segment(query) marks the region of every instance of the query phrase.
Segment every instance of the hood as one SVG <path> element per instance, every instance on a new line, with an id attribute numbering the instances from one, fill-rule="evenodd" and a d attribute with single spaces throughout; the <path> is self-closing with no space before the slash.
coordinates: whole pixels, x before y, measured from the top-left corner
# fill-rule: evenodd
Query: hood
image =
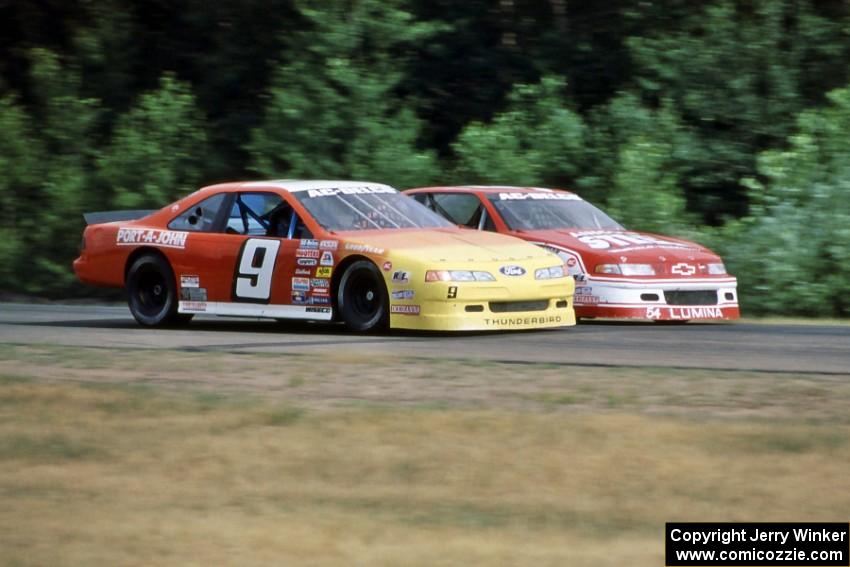
<path id="1" fill-rule="evenodd" d="M 587 272 L 592 272 L 597 264 L 608 263 L 623 263 L 652 264 L 658 276 L 703 275 L 707 273 L 707 264 L 721 262 L 720 258 L 710 250 L 696 243 L 667 236 L 627 230 L 569 229 L 523 231 L 514 233 L 530 241 L 537 242 L 576 252 L 581 256 Z"/>
<path id="2" fill-rule="evenodd" d="M 552 263 L 552 255 L 544 249 L 514 237 L 488 232 L 456 228 L 422 230 L 416 229 L 365 231 L 338 233 L 346 248 L 351 249 L 361 246 L 376 249 L 391 250 L 393 254 L 407 255 L 418 260 L 437 264 L 463 262 L 487 263 L 498 262 L 541 261 Z"/>

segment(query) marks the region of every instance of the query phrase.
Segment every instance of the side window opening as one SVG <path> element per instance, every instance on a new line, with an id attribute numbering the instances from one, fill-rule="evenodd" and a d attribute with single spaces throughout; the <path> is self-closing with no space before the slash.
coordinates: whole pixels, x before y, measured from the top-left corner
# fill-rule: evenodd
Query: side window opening
<path id="1" fill-rule="evenodd" d="M 219 193 L 208 198 L 180 214 L 176 217 L 168 224 L 168 228 L 174 230 L 201 232 L 210 232 L 216 229 L 216 220 L 226 196 L 226 193 Z"/>
<path id="2" fill-rule="evenodd" d="M 429 209 L 434 210 L 432 202 L 431 195 L 427 193 L 418 193 L 413 196 L 414 200 L 428 207 Z"/>
<path id="3" fill-rule="evenodd" d="M 468 194 L 452 193 L 437 193 L 431 195 L 435 211 L 456 224 L 475 229 L 482 229 L 481 223 L 486 215 L 484 208 L 477 196 Z"/>
<path id="4" fill-rule="evenodd" d="M 268 222 L 267 235 L 281 238 L 292 239 L 309 239 L 313 238 L 312 232 L 308 229 L 299 216 L 288 202 L 283 201 L 267 214 Z"/>
<path id="5" fill-rule="evenodd" d="M 491 215 L 487 213 L 486 208 L 483 212 L 484 219 L 483 217 L 482 222 L 479 226 L 479 229 L 486 231 L 497 232 L 497 229 Z"/>
<path id="6" fill-rule="evenodd" d="M 233 234 L 238 234 L 258 236 L 270 236 L 287 239 L 312 238 L 312 234 L 295 212 L 290 204 L 278 195 L 273 193 L 240 193 L 236 197 L 228 219 L 226 232 Z"/>

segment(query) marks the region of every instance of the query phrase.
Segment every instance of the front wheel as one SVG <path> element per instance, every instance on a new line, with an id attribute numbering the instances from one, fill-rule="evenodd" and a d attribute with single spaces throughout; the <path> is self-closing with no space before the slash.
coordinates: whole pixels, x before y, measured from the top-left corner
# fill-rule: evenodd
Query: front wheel
<path id="1" fill-rule="evenodd" d="M 193 315 L 178 314 L 178 301 L 174 274 L 168 262 L 163 257 L 152 254 L 147 254 L 135 260 L 128 271 L 126 287 L 128 295 L 128 304 L 133 317 L 142 325 L 152 327 L 187 323 Z"/>
<path id="2" fill-rule="evenodd" d="M 337 304 L 341 316 L 347 327 L 352 330 L 362 332 L 376 331 L 386 328 L 389 322 L 389 303 L 388 294 L 381 274 L 376 266 L 368 261 L 357 261 L 347 268 L 340 281 L 337 293 Z"/>

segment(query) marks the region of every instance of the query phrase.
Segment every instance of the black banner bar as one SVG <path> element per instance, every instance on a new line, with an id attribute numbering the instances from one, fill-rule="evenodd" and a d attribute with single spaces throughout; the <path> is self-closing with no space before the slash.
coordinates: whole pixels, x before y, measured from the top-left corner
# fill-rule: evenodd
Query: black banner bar
<path id="1" fill-rule="evenodd" d="M 850 525 L 846 523 L 723 523 L 702 522 L 698 523 L 667 523 L 665 537 L 665 562 L 668 567 L 734 566 L 790 566 L 815 567 L 850 566 Z"/>

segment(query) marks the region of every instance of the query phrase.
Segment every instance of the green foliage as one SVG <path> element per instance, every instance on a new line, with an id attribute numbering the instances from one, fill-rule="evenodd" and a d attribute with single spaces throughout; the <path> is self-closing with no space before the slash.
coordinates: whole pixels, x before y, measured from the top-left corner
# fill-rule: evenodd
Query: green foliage
<path id="1" fill-rule="evenodd" d="M 159 206 L 212 180 L 240 179 L 247 176 L 369 179 L 406 187 L 436 182 L 535 185 L 570 188 L 603 207 L 629 227 L 688 237 L 719 250 L 739 279 L 744 312 L 848 315 L 850 291 L 850 215 L 846 197 L 850 191 L 850 99 L 846 86 L 850 80 L 850 3 L 827 0 L 732 0 L 581 3 L 556 1 L 344 0 L 245 0 L 237 4 L 183 0 L 127 4 L 105 0 L 98 2 L 9 3 L 0 21 L 0 290 L 57 296 L 80 292 L 71 271 L 85 210 Z"/>
<path id="2" fill-rule="evenodd" d="M 266 177 L 345 178 L 377 179 L 400 186 L 414 185 L 433 176 L 436 166 L 434 153 L 416 148 L 422 124 L 398 92 L 406 57 L 412 45 L 437 31 L 433 25 L 414 22 L 405 0 L 367 0 L 353 4 L 337 0 L 323 4 L 321 11 L 310 7 L 306 1 L 299 5 L 300 13 L 308 22 L 307 30 L 293 35 L 292 42 L 302 50 L 293 60 L 283 62 L 275 71 L 262 124 L 254 130 L 248 149 L 252 157 L 253 170 Z"/>
<path id="3" fill-rule="evenodd" d="M 670 144 L 638 137 L 631 140 L 621 148 L 615 176 L 615 188 L 608 201 L 610 214 L 626 226 L 634 229 L 652 232 L 682 235 L 685 229 L 683 225 L 687 217 L 685 210 L 685 201 L 678 184 L 677 176 L 670 166 L 672 158 L 672 148 Z"/>
<path id="4" fill-rule="evenodd" d="M 797 120 L 797 133 L 791 137 L 789 149 L 765 151 L 759 158 L 759 172 L 767 182 L 748 181 L 756 202 L 749 216 L 732 225 L 724 246 L 729 266 L 738 273 L 739 285 L 746 294 L 749 310 L 766 313 L 778 311 L 811 316 L 847 316 L 850 312 L 850 201 L 850 145 L 846 133 L 850 127 L 850 87 L 829 93 L 830 106 L 822 109 L 803 112 Z"/>
<path id="5" fill-rule="evenodd" d="M 204 120 L 197 109 L 190 87 L 168 74 L 162 77 L 158 90 L 143 95 L 134 107 L 118 120 L 109 145 L 103 151 L 97 162 L 99 178 L 113 196 L 112 205 L 117 208 L 158 207 L 197 188 L 204 171 L 204 159 L 207 153 Z"/>
<path id="6" fill-rule="evenodd" d="M 38 157 L 42 152 L 34 140 L 31 121 L 17 102 L 11 96 L 5 96 L 0 99 L 0 143 L 0 190 L 0 288 L 14 288 L 18 282 L 15 276 L 21 266 L 26 251 L 18 239 L 20 228 L 24 223 L 29 212 L 26 207 L 28 192 L 38 184 L 40 161 Z"/>
<path id="7" fill-rule="evenodd" d="M 72 65 L 63 64 L 55 53 L 42 49 L 36 49 L 31 52 L 31 78 L 37 98 L 33 114 L 34 146 L 43 148 L 38 165 L 32 169 L 39 174 L 22 199 L 18 200 L 18 215 L 21 220 L 17 227 L 17 235 L 27 265 L 20 267 L 18 284 L 29 292 L 50 293 L 66 288 L 75 281 L 67 263 L 74 257 L 82 228 L 81 213 L 87 200 L 88 181 L 93 161 L 95 130 L 99 114 L 98 101 L 81 96 L 81 80 L 78 70 Z"/>
<path id="8" fill-rule="evenodd" d="M 654 110 L 641 103 L 637 97 L 629 93 L 623 93 L 591 115 L 591 134 L 588 141 L 592 175 L 583 180 L 584 194 L 595 199 L 607 201 L 612 215 L 629 228 L 686 236 L 691 236 L 692 213 L 687 212 L 682 186 L 687 177 L 687 165 L 693 138 L 691 131 L 683 126 L 670 101 L 666 101 L 659 109 Z"/>
<path id="9" fill-rule="evenodd" d="M 781 145 L 794 128 L 793 118 L 805 105 L 805 90 L 814 81 L 806 72 L 813 62 L 833 58 L 847 41 L 846 26 L 818 14 L 810 3 L 793 0 L 760 0 L 744 3 L 733 0 L 718 0 L 695 4 L 671 30 L 662 26 L 642 37 L 633 37 L 628 42 L 636 67 L 635 78 L 644 96 L 670 97 L 696 135 L 688 156 L 689 168 L 686 187 L 690 199 L 707 219 L 716 220 L 724 215 L 739 214 L 746 210 L 745 187 L 739 183 L 741 178 L 753 175 L 756 154 L 764 149 Z M 846 65 L 838 72 L 846 77 Z"/>
<path id="10" fill-rule="evenodd" d="M 563 95 L 566 85 L 561 78 L 545 77 L 536 85 L 518 85 L 509 96 L 507 109 L 488 123 L 473 122 L 460 135 L 453 148 L 458 158 L 456 176 L 466 182 L 527 186 L 572 187 L 579 176 L 584 152 L 585 125 L 582 119 L 565 105 Z"/>

